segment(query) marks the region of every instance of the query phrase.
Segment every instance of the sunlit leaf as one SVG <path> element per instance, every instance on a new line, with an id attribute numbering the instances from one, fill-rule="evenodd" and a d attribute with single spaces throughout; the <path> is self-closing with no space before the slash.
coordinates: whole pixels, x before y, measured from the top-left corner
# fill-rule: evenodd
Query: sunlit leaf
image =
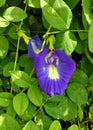
<path id="1" fill-rule="evenodd" d="M 10 22 L 2 17 L 0 17 L 0 27 L 7 27 L 10 23 Z"/>
<path id="2" fill-rule="evenodd" d="M 27 88 L 30 86 L 31 86 L 32 82 L 30 76 L 29 78 L 28 74 L 23 71 L 17 70 L 16 71 L 12 71 L 11 74 L 11 78 L 14 83 L 18 86 L 20 87 Z"/>
<path id="3" fill-rule="evenodd" d="M 78 104 L 78 115 L 81 122 L 84 117 L 84 114 L 83 109 L 80 104 L 79 106 Z"/>
<path id="4" fill-rule="evenodd" d="M 20 114 L 20 118 L 25 121 L 31 120 L 34 116 L 35 112 L 36 114 L 37 108 L 37 107 L 31 103 L 29 103 L 29 105 L 26 110 L 21 116 Z"/>
<path id="5" fill-rule="evenodd" d="M 69 28 L 71 23 L 72 17 L 72 13 L 70 9 L 67 5 L 63 0 L 54 0 L 56 1 L 52 0 L 50 1 L 48 0 L 40 0 L 40 2 L 43 14 L 48 23 L 55 28 L 60 30 L 64 30 Z"/>
<path id="6" fill-rule="evenodd" d="M 74 124 L 67 129 L 68 130 L 78 130 L 79 129 L 77 125 L 75 124 Z"/>
<path id="7" fill-rule="evenodd" d="M 14 62 L 10 62 L 4 66 L 3 70 L 3 74 L 5 77 L 9 77 L 10 76 L 10 72 L 13 71 L 14 67 Z M 19 68 L 18 64 L 17 63 L 16 70 L 20 69 Z"/>
<path id="8" fill-rule="evenodd" d="M 13 105 L 14 109 L 18 115 L 22 115 L 25 111 L 27 108 L 29 103 L 27 97 L 25 93 L 20 93 L 16 95 L 13 100 Z"/>
<path id="9" fill-rule="evenodd" d="M 43 103 L 42 102 L 43 98 L 42 93 L 37 85 L 33 85 L 35 86 L 31 86 L 28 91 L 28 96 L 30 100 L 34 105 L 39 106 Z"/>
<path id="10" fill-rule="evenodd" d="M 0 7 L 5 5 L 6 1 L 7 0 L 0 0 Z"/>
<path id="11" fill-rule="evenodd" d="M 21 21 L 27 17 L 27 15 L 21 8 L 13 6 L 12 6 L 8 8 L 7 8 L 4 13 L 3 16 L 3 17 L 9 21 L 13 22 L 17 22 Z"/>
<path id="12" fill-rule="evenodd" d="M 40 0 L 28 0 L 28 6 L 35 8 L 40 8 Z"/>
<path id="13" fill-rule="evenodd" d="M 59 121 L 57 120 L 55 120 L 55 122 L 54 120 L 50 126 L 49 130 L 62 130 L 62 128 Z"/>
<path id="14" fill-rule="evenodd" d="M 64 53 L 68 53 L 66 54 L 71 55 L 75 48 L 77 44 L 77 41 L 75 36 L 72 32 L 66 31 L 67 32 L 57 34 L 56 36 L 56 40 L 55 47 L 62 49 L 64 51 L 66 52 Z"/>
<path id="15" fill-rule="evenodd" d="M 7 55 L 9 47 L 8 39 L 4 36 L 0 36 L 0 59 L 6 58 L 4 57 Z"/>
<path id="16" fill-rule="evenodd" d="M 40 130 L 38 126 L 31 120 L 27 122 L 25 126 L 24 126 L 22 130 Z"/>
<path id="17" fill-rule="evenodd" d="M 88 35 L 88 43 L 89 51 L 93 53 L 93 22 L 92 22 L 89 28 Z"/>
<path id="18" fill-rule="evenodd" d="M 0 106 L 5 107 L 10 106 L 8 105 L 12 102 L 13 96 L 11 93 L 5 92 L 1 92 L 0 95 Z"/>
<path id="19" fill-rule="evenodd" d="M 92 6 L 93 6 L 91 3 L 92 0 L 89 0 L 85 1 L 87 0 L 82 0 L 82 5 L 84 13 L 85 16 L 88 23 L 89 23 L 90 25 L 93 20 Z"/>
<path id="20" fill-rule="evenodd" d="M 18 122 L 12 117 L 7 114 L 3 114 L 1 115 L 0 116 L 0 130 L 8 130 L 6 129 L 13 130 L 21 130 L 21 128 Z"/>

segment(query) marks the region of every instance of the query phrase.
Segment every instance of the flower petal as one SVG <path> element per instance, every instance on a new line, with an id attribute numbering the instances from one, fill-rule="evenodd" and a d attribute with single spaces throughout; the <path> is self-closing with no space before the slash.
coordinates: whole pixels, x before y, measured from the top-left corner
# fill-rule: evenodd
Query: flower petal
<path id="1" fill-rule="evenodd" d="M 36 53 L 37 55 L 42 46 L 42 42 L 39 37 L 40 36 L 36 35 L 34 36 L 29 40 L 28 45 L 28 57 L 34 59 L 34 55 L 35 57 Z"/>
<path id="2" fill-rule="evenodd" d="M 65 82 L 68 83 L 69 80 L 76 68 L 76 65 L 73 59 L 72 60 L 69 56 L 59 49 L 55 49 L 55 51 L 59 58 L 60 63 L 59 64 L 58 68 L 60 75 L 62 75 L 61 79 Z"/>

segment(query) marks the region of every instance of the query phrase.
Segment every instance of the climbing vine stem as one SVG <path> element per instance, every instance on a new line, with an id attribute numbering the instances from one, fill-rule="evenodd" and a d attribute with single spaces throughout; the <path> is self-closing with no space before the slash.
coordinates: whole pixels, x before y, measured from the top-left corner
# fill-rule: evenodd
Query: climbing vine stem
<path id="1" fill-rule="evenodd" d="M 18 35 L 17 47 L 16 52 L 14 65 L 13 71 L 17 70 L 16 69 L 16 67 L 18 59 L 18 54 L 19 50 L 20 42 L 21 37 Z M 21 21 L 19 25 L 18 27 L 17 25 L 17 31 L 21 30 L 23 23 L 23 21 Z M 11 80 L 11 90 L 10 90 L 12 94 L 13 86 L 13 82 Z M 27 0 L 26 1 L 25 7 L 24 11 L 26 12 L 27 8 Z"/>

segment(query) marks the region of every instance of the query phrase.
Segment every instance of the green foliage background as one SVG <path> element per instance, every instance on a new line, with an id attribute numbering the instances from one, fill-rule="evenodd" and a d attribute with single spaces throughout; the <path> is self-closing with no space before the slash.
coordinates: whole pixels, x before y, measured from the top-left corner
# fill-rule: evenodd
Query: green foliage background
<path id="1" fill-rule="evenodd" d="M 93 4 L 92 0 L 0 0 L 0 130 L 48 130 L 92 130 L 93 118 L 93 55 Z M 75 60 L 77 69 L 72 76 L 69 82 L 68 86 L 66 90 L 62 96 L 56 95 L 54 97 L 50 97 L 40 90 L 37 78 L 36 77 L 33 66 L 33 61 L 27 57 L 27 46 L 25 42 L 20 35 L 20 31 L 21 32 L 30 37 L 36 34 L 40 35 L 41 41 L 46 40 L 46 43 L 53 42 L 55 48 L 59 48 Z"/>

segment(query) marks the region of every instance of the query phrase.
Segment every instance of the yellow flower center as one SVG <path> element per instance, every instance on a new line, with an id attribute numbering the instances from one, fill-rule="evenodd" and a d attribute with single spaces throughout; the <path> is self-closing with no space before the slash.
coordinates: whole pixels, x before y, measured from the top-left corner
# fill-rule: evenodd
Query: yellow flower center
<path id="1" fill-rule="evenodd" d="M 55 66 L 54 65 L 50 65 L 49 68 L 49 72 L 48 77 L 51 79 L 56 79 L 54 80 L 59 79 L 59 75 L 57 70 Z"/>

